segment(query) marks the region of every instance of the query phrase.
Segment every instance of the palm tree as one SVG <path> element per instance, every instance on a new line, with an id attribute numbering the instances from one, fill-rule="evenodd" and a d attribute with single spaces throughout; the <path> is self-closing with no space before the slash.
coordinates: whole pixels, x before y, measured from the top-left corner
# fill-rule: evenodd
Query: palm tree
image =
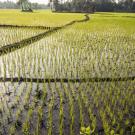
<path id="1" fill-rule="evenodd" d="M 59 0 L 50 0 L 50 7 L 52 11 L 57 11 L 59 7 Z"/>
<path id="2" fill-rule="evenodd" d="M 20 7 L 21 6 L 22 11 L 27 11 L 32 12 L 32 10 L 30 4 L 28 0 L 18 0 L 17 3 Z"/>
<path id="3" fill-rule="evenodd" d="M 51 10 L 53 10 L 54 6 L 54 4 L 53 0 L 49 0 L 49 2 Z"/>

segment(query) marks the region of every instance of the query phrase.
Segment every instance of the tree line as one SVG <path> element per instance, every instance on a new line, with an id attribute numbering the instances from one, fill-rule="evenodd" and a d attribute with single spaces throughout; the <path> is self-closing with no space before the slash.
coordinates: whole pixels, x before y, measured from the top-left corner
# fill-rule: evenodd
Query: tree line
<path id="1" fill-rule="evenodd" d="M 50 6 L 51 10 L 55 12 L 96 12 L 94 11 L 101 12 L 135 12 L 135 0 L 48 0 L 49 4 L 47 5 L 35 3 L 30 3 L 29 0 L 18 0 L 18 2 L 16 3 L 9 1 L 4 2 L 0 2 L 0 8 L 15 9 L 19 9 L 21 6 L 22 11 L 32 11 L 32 9 L 46 9 Z"/>
<path id="2" fill-rule="evenodd" d="M 2 2 L 0 2 L 0 9 L 18 9 L 22 8 L 20 9 L 25 10 L 25 8 L 36 9 L 45 9 L 49 8 L 49 6 L 44 4 L 35 3 L 31 3 L 27 0 L 18 0 L 18 2 L 17 3 L 10 1 L 6 0 L 8 1 Z"/>
<path id="3" fill-rule="evenodd" d="M 94 11 L 101 12 L 113 12 L 117 11 L 124 12 L 135 12 L 135 1 L 133 0 L 50 0 L 51 7 L 53 11 L 58 11 L 58 12 L 62 11 L 73 12 L 96 12 Z"/>

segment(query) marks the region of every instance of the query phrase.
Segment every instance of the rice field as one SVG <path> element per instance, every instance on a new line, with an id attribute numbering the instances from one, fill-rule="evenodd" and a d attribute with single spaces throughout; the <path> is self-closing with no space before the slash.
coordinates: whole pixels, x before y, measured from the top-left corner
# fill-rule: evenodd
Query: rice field
<path id="1" fill-rule="evenodd" d="M 64 24 L 71 22 L 73 20 L 78 20 L 83 19 L 83 15 L 78 14 L 74 13 L 73 14 L 67 13 L 60 13 L 62 14 L 57 13 L 53 13 L 49 10 L 44 10 L 46 11 L 42 10 L 34 11 L 34 13 L 21 13 L 20 10 L 6 10 L 8 9 L 4 10 L 2 10 L 4 9 L 0 10 L 0 24 L 12 25 L 27 26 L 44 26 L 48 27 L 46 26 L 56 27 L 56 26 L 58 27 L 62 25 L 66 25 Z"/>
<path id="2" fill-rule="evenodd" d="M 1 34 L 0 39 L 0 47 L 1 47 L 15 43 L 20 41 L 31 37 L 39 34 L 45 31 L 45 30 L 34 29 L 22 28 L 0 28 L 0 36 Z"/>
<path id="3" fill-rule="evenodd" d="M 3 51 L 1 48 L 5 47 L 5 52 L 0 54 L 0 134 L 5 135 L 135 135 L 135 48 L 135 14 L 127 13 L 98 13 L 87 15 L 88 20 L 82 21 L 85 17 L 84 14 L 51 13 L 50 11 L 39 11 L 36 13 L 20 13 L 14 10 L 10 12 L 16 14 L 17 19 L 13 20 L 11 18 L 6 20 L 7 16 L 11 16 L 9 10 L 0 11 L 0 24 L 23 26 L 35 26 L 36 28 L 15 27 L 17 28 L 4 27 L 0 26 L 0 50 Z M 21 43 L 19 48 L 10 48 L 11 43 L 13 47 L 17 41 L 19 42 L 25 39 L 30 39 L 29 44 L 25 46 Z M 50 32 L 50 34 L 46 35 L 35 41 L 32 37 L 40 35 L 45 32 Z M 52 29 L 41 29 L 37 26 L 44 26 Z M 34 16 L 38 18 L 36 23 L 33 20 Z M 65 25 L 65 26 L 60 29 L 54 29 Z M 66 26 L 69 22 L 74 22 L 69 25 Z M 45 18 L 40 18 L 42 14 Z"/>

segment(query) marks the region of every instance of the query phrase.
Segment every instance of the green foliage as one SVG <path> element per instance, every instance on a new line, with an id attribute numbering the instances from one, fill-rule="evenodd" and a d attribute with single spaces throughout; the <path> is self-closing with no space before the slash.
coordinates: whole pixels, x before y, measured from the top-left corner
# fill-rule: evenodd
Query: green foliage
<path id="1" fill-rule="evenodd" d="M 30 131 L 30 126 L 28 121 L 24 122 L 26 123 L 23 123 L 22 131 L 24 135 L 30 135 L 29 129 Z"/>
<path id="2" fill-rule="evenodd" d="M 95 131 L 91 129 L 89 125 L 89 127 L 84 128 L 86 127 L 81 127 L 80 131 L 80 135 L 92 135 L 94 132 Z"/>
<path id="3" fill-rule="evenodd" d="M 15 127 L 16 126 L 14 126 L 10 128 L 10 132 L 9 133 L 10 135 L 14 135 L 16 130 Z"/>

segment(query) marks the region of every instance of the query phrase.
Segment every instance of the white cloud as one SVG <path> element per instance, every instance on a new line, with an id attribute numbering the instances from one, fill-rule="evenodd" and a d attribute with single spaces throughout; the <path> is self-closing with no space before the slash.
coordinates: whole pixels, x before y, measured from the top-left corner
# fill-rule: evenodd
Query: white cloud
<path id="1" fill-rule="evenodd" d="M 49 0 L 28 0 L 31 2 L 35 2 L 45 4 L 47 4 Z M 10 1 L 17 2 L 17 0 L 8 0 Z M 1 1 L 8 1 L 6 0 L 0 0 Z"/>

